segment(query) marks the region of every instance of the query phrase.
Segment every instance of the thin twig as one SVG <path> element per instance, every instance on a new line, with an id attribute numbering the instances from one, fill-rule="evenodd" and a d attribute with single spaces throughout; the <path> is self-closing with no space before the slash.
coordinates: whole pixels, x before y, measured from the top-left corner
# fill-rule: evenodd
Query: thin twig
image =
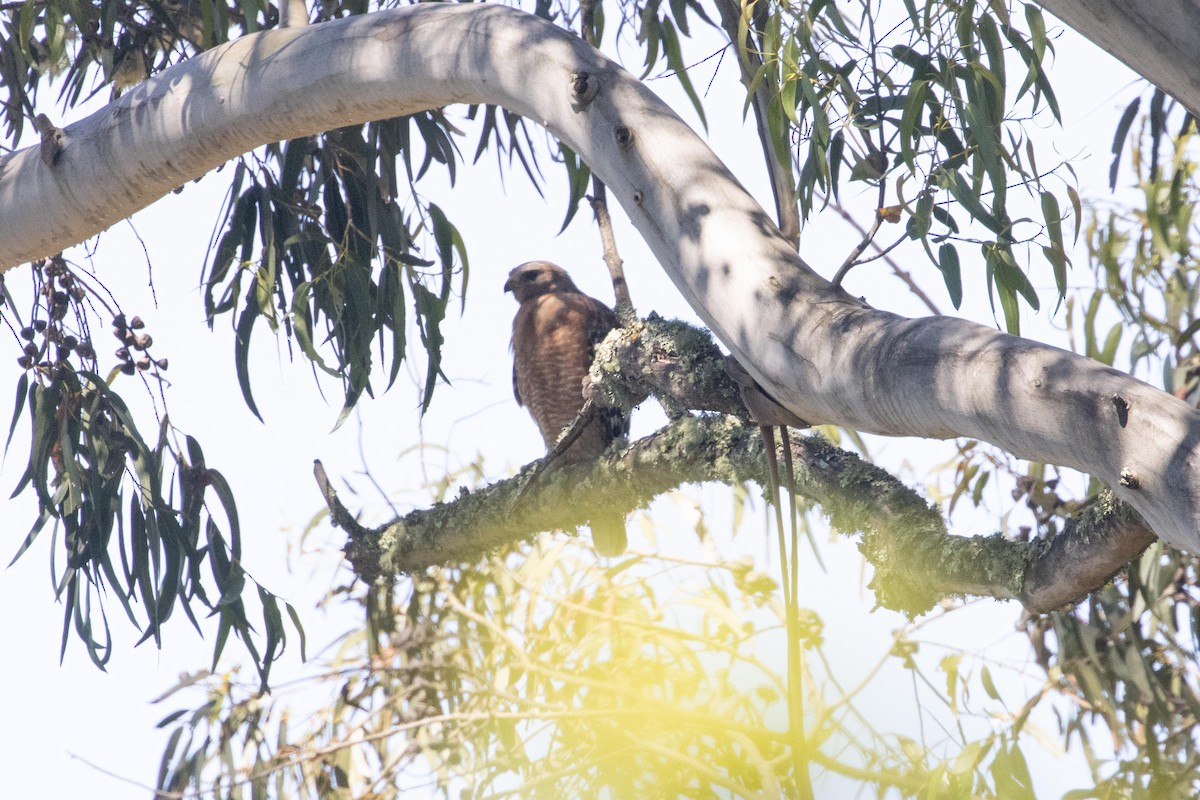
<path id="1" fill-rule="evenodd" d="M 905 283 L 909 289 L 926 307 L 934 315 L 941 316 L 942 312 L 916 283 L 909 272 L 900 267 L 891 257 L 883 254 L 883 249 L 875 244 L 875 249 L 881 253 L 885 262 L 890 268 L 895 276 Z M 832 208 L 849 224 L 866 238 L 867 230 L 843 207 L 835 201 L 827 200 L 828 206 Z"/>
<path id="2" fill-rule="evenodd" d="M 355 535 L 369 532 L 369 530 L 360 524 L 351 512 L 342 504 L 330 482 L 321 460 L 314 460 L 314 475 L 322 495 L 330 512 L 330 520 L 333 525 Z"/>
<path id="3" fill-rule="evenodd" d="M 593 173 L 592 178 L 592 194 L 588 199 L 591 206 L 599 229 L 603 251 L 603 258 L 608 269 L 613 286 L 617 316 L 623 322 L 631 321 L 636 317 L 626 279 L 623 270 L 623 262 L 619 256 L 612 224 L 608 210 L 605 184 Z M 581 0 L 581 31 L 584 41 L 593 47 L 599 49 L 600 43 L 596 40 L 595 15 L 596 0 Z"/>
<path id="4" fill-rule="evenodd" d="M 611 218 L 607 207 L 606 190 L 602 181 L 593 175 L 593 193 L 588 199 L 593 211 L 600 233 L 603 250 L 603 258 L 608 268 L 614 291 L 617 316 L 623 321 L 634 318 L 635 312 L 628 286 L 623 270 L 623 262 L 618 253 Z"/>
<path id="5" fill-rule="evenodd" d="M 863 235 L 862 239 L 851 252 L 835 274 L 831 282 L 835 286 L 839 286 L 850 269 L 858 263 L 858 259 L 869 244 L 873 244 L 876 235 L 885 216 L 884 204 L 885 206 L 887 184 L 886 175 L 881 175 L 879 179 L 878 194 L 874 221 L 869 231 L 862 232 L 861 226 L 856 226 Z M 868 7 L 867 20 L 870 44 L 869 56 L 871 63 L 874 90 L 876 97 L 881 97 L 880 74 L 876 60 L 877 42 L 874 25 L 874 15 Z M 878 127 L 878 153 L 884 156 L 887 152 L 882 126 Z"/>
<path id="6" fill-rule="evenodd" d="M 843 279 L 852 267 L 856 265 L 858 258 L 869 245 L 874 243 L 874 238 L 878 231 L 884 218 L 883 210 L 877 207 L 872 227 L 863 234 L 863 238 L 850 252 L 831 280 L 833 286 L 840 286 Z"/>
<path id="7" fill-rule="evenodd" d="M 576 441 L 596 415 L 597 411 L 593 398 L 587 396 L 582 407 L 574 419 L 564 430 L 560 435 L 553 448 L 541 459 L 534 465 L 526 477 L 522 486 L 515 496 L 513 501 L 514 505 L 521 500 L 540 478 L 572 444 Z"/>
<path id="8" fill-rule="evenodd" d="M 94 770 L 106 776 L 138 788 L 152 793 L 154 797 L 164 800 L 178 800 L 184 796 L 181 792 L 168 792 L 153 788 L 138 781 L 104 768 L 79 755 L 68 751 L 67 755 L 71 758 L 80 762 Z"/>

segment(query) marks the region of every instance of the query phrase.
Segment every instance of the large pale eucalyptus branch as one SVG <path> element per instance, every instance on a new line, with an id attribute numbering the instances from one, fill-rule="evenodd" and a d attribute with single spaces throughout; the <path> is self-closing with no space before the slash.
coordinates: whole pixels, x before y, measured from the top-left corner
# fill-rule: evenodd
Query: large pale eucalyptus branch
<path id="1" fill-rule="evenodd" d="M 1200 62 L 1200 15 L 1191 0 L 1139 0 L 1135 3 L 1124 0 L 1037 0 L 1038 4 L 1182 103 L 1192 114 L 1200 116 L 1200 76 L 1194 66 Z"/>
<path id="2" fill-rule="evenodd" d="M 259 144 L 453 103 L 496 103 L 542 124 L 580 155 L 618 199 L 684 297 L 766 391 L 803 419 L 884 434 L 982 439 L 1024 458 L 1074 467 L 1096 476 L 1137 510 L 1156 535 L 1178 547 L 1200 551 L 1200 413 L 1168 394 L 1084 358 L 958 319 L 907 319 L 879 311 L 827 283 L 798 257 L 767 215 L 700 138 L 642 83 L 568 32 L 520 11 L 492 5 L 425 5 L 248 36 L 189 60 L 136 87 L 96 114 L 65 129 L 57 159 L 43 161 L 36 147 L 0 159 L 0 265 L 7 267 L 60 250 L 98 232 L 174 188 Z"/>

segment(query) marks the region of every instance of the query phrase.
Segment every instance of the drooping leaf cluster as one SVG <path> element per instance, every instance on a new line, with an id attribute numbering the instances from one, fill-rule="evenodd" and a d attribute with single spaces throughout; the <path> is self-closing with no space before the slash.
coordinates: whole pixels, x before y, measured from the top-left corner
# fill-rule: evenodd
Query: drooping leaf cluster
<path id="1" fill-rule="evenodd" d="M 274 332 L 282 328 L 319 368 L 343 380 L 347 412 L 370 385 L 375 343 L 381 356 L 390 362 L 387 386 L 395 380 L 406 354 L 407 308 L 410 303 L 428 363 L 421 407 L 428 407 L 440 371 L 441 329 L 458 272 L 461 296 L 467 284 L 467 256 L 461 236 L 439 207 L 431 203 L 405 214 L 397 197 L 436 161 L 453 172 L 457 156 L 443 114 L 430 112 L 269 146 L 257 167 L 242 159 L 234 170 L 225 228 L 204 277 L 206 315 L 211 326 L 222 313 L 237 316 L 235 366 L 246 403 L 259 416 L 251 391 L 248 361 L 250 338 L 257 322 L 263 319 Z M 420 257 L 413 239 L 427 229 L 437 249 L 438 262 Z M 424 143 L 423 161 L 413 172 L 414 139 Z M 328 364 L 320 351 L 332 348 L 334 361 Z M 402 161 L 407 173 L 397 172 Z"/>
<path id="2" fill-rule="evenodd" d="M 1114 135 L 1109 188 L 1126 192 L 1131 199 L 1129 205 L 1097 203 L 1087 230 L 1088 252 L 1098 284 L 1084 305 L 1083 322 L 1086 354 L 1111 365 L 1125 329 L 1131 329 L 1130 366 L 1195 405 L 1200 401 L 1200 347 L 1197 338 L 1200 328 L 1197 302 L 1200 297 L 1200 259 L 1193 250 L 1200 230 L 1197 206 L 1200 193 L 1195 183 L 1199 141 L 1196 120 L 1158 90 L 1151 90 L 1147 112 L 1139 117 L 1143 97 L 1136 97 L 1125 109 Z M 1103 335 L 1098 323 L 1113 308 L 1120 317 Z M 1121 167 L 1128 152 L 1128 172 Z"/>
<path id="3" fill-rule="evenodd" d="M 96 372 L 96 347 L 84 307 L 95 296 L 91 277 L 76 274 L 61 257 L 35 264 L 36 301 L 25 325 L 12 297 L 5 291 L 5 319 L 20 325 L 17 335 L 25 343 L 6 450 L 24 416 L 30 435 L 30 455 L 13 495 L 32 490 L 38 501 L 38 515 L 12 560 L 20 558 L 52 521 L 56 540 L 51 549 L 52 576 L 64 609 L 62 648 L 64 655 L 72 629 L 96 665 L 102 669 L 112 656 L 112 639 L 106 606 L 114 598 L 144 640 L 162 644 L 164 624 L 178 608 L 199 631 L 197 612 L 219 618 L 213 656 L 215 665 L 231 632 L 242 640 L 265 682 L 287 639 L 278 599 L 260 586 L 257 593 L 263 616 L 260 628 L 250 621 L 243 592 L 249 578 L 241 561 L 241 534 L 233 492 L 220 472 L 207 466 L 199 443 L 190 436 L 179 437 L 165 415 L 158 424 L 156 439 L 146 442 L 124 400 L 110 385 L 123 375 L 161 380 L 168 360 L 151 358 L 152 339 L 140 319 L 117 314 L 112 332 L 121 342 L 117 365 L 106 379 Z M 222 513 L 214 515 L 208 503 L 219 504 Z M 297 627 L 295 611 L 284 604 Z M 255 640 L 265 636 L 261 651 Z"/>
<path id="4" fill-rule="evenodd" d="M 1059 117 L 1058 103 L 1045 71 L 1054 49 L 1039 8 L 1022 3 L 1019 17 L 1005 4 L 924 2 L 839 4 L 820 0 L 763 11 L 758 5 L 743 8 L 737 33 L 751 92 L 765 87 L 769 102 L 766 123 L 778 168 L 798 171 L 794 183 L 802 220 L 840 199 L 844 186 L 857 183 L 877 189 L 876 224 L 868 238 L 875 239 L 881 222 L 905 224 L 904 234 L 880 248 L 890 250 L 907 240 L 919 241 L 928 259 L 940 271 L 953 305 L 962 301 L 962 269 L 976 263 L 985 270 L 992 304 L 998 299 L 1008 331 L 1019 332 L 1018 297 L 1035 311 L 1041 304 L 1030 277 L 1029 245 L 1039 244 L 1060 296 L 1065 293 L 1068 261 L 1063 231 L 1064 208 L 1072 208 L 1078 229 L 1081 203 L 1072 185 L 1060 179 L 1055 190 L 1046 180 L 1062 171 L 1059 162 L 1038 164 L 1038 146 L 1022 126 L 1037 116 Z M 1021 201 L 1010 199 L 1011 188 L 1021 189 Z"/>
<path id="5" fill-rule="evenodd" d="M 97 323 L 94 300 L 108 308 L 102 282 L 68 284 L 79 272 L 58 258 L 46 262 L 62 276 L 49 276 L 30 320 L 30 338 L 18 337 L 21 368 L 13 429 L 27 404 L 32 432 L 29 470 L 16 489 L 36 491 L 40 510 L 20 555 L 49 522 L 64 529 L 70 562 L 57 587 L 67 600 L 67 619 L 99 665 L 111 655 L 104 599 L 115 594 L 136 626 L 159 643 L 161 625 L 179 605 L 196 622 L 189 603 L 194 599 L 220 617 L 214 648 L 214 664 L 231 629 L 243 639 L 264 680 L 282 647 L 284 629 L 276 597 L 259 587 L 264 622 L 251 625 L 242 598 L 246 584 L 232 493 L 218 472 L 190 461 L 200 450 L 194 439 L 177 448 L 164 410 L 152 448 L 129 412 L 114 426 L 105 408 L 125 405 L 111 381 L 119 375 L 155 375 L 167 362 L 149 357 L 149 336 L 114 316 L 122 346 L 108 381 L 102 380 L 88 327 Z M 388 383 L 394 381 L 405 353 L 406 319 L 414 319 L 428 360 L 423 403 L 427 407 L 440 369 L 441 325 L 450 300 L 452 274 L 466 288 L 465 244 L 442 210 L 431 204 L 417 205 L 413 223 L 395 198 L 438 161 L 453 170 L 456 157 L 442 114 L 428 113 L 269 147 L 264 158 L 242 157 L 234 168 L 222 234 L 205 275 L 205 308 L 211 324 L 221 312 L 236 314 L 235 369 L 247 403 L 255 413 L 248 366 L 248 343 L 258 321 L 287 332 L 314 363 L 343 380 L 347 411 L 369 385 L 373 341 L 391 360 Z M 198 51 L 278 23 L 277 9 L 265 3 L 171 2 L 31 3 L 6 7 L 4 37 L 0 42 L 0 99 L 8 146 L 18 146 L 33 114 L 48 106 L 41 98 L 49 90 L 67 108 L 103 91 L 112 95 Z M 227 546 L 212 518 L 200 524 L 204 498 L 218 489 L 233 540 Z M 313 9 L 322 20 L 370 10 L 368 4 L 331 4 Z M 437 262 L 416 256 L 412 240 L 426 230 L 438 253 Z M 27 329 L 11 301 L 4 316 L 14 334 Z M 211 601 L 200 583 L 203 570 L 212 574 L 216 589 Z M 118 554 L 131 560 L 123 578 L 113 564 Z M 249 636 L 254 629 L 266 638 L 260 650 Z M 426 146 L 416 163 L 410 139 Z M 144 619 L 138 620 L 130 604 L 141 601 Z M 87 364 L 71 362 L 72 352 Z"/>
<path id="6" fill-rule="evenodd" d="M 1039 664 L 1052 676 L 1059 676 L 1058 690 L 1076 698 L 1080 713 L 1064 717 L 1062 731 L 1067 741 L 1080 744 L 1091 758 L 1116 744 L 1120 759 L 1110 772 L 1091 762 L 1100 797 L 1190 798 L 1200 790 L 1199 688 L 1192 667 L 1200 652 L 1200 560 L 1156 544 L 1126 569 L 1125 577 L 1091 596 L 1086 604 L 1032 622 L 1029 632 Z M 1085 237 L 1096 288 L 1076 293 L 1067 300 L 1069 328 L 1082 331 L 1081 350 L 1090 357 L 1119 368 L 1118 357 L 1128 353 L 1128 367 L 1193 405 L 1200 404 L 1200 352 L 1195 339 L 1200 327 L 1196 314 L 1200 266 L 1193 248 L 1198 236 L 1196 169 L 1198 152 L 1196 120 L 1159 90 L 1151 88 L 1132 100 L 1115 125 L 1109 179 L 1112 198 L 1093 203 Z M 1031 480 L 1028 498 L 1056 496 L 1053 484 Z"/>
<path id="7" fill-rule="evenodd" d="M 1200 790 L 1199 686 L 1192 668 L 1200 652 L 1200 560 L 1157 544 L 1133 561 L 1118 578 L 1078 606 L 1026 622 L 1035 658 L 1056 691 L 1072 699 L 1073 712 L 1059 714 L 1064 746 L 1083 749 L 1096 787 L 1072 793 L 1068 797 L 1191 798 Z M 1200 359 L 1195 338 L 1200 326 L 1196 314 L 1198 264 L 1195 257 L 1197 128 L 1195 120 L 1158 90 L 1150 89 L 1129 103 L 1115 125 L 1109 181 L 1113 196 L 1091 204 L 1085 235 L 1096 288 L 1072 289 L 1066 300 L 1068 329 L 1082 333 L 1077 347 L 1090 358 L 1140 374 L 1194 405 L 1200 402 Z M 1013 483 L 1012 498 L 1033 519 L 1016 535 L 1052 538 L 1076 510 L 1095 501 L 1096 481 L 1084 496 L 1074 497 L 1060 484 L 1061 472 L 1040 463 L 1017 467 L 969 441 L 961 446 L 949 504 L 968 498 L 980 506 L 987 487 L 999 480 Z M 1115 761 L 1104 757 L 1115 749 Z"/>

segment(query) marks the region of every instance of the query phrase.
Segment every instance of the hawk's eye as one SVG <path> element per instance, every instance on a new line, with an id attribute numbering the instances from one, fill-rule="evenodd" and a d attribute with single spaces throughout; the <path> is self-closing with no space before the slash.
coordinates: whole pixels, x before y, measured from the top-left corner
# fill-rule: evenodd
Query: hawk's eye
<path id="1" fill-rule="evenodd" d="M 539 274 L 537 271 L 528 271 L 522 276 L 522 280 L 526 282 L 532 282 L 536 280 Z"/>

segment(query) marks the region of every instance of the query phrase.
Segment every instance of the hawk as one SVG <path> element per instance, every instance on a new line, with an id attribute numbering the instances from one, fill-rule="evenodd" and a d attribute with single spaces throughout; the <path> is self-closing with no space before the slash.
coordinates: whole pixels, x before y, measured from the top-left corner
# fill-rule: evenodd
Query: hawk
<path id="1" fill-rule="evenodd" d="M 563 430 L 575 419 L 584 404 L 583 385 L 594 356 L 595 347 L 618 322 L 613 310 L 600 301 L 581 292 L 564 269 L 547 261 L 530 261 L 511 270 L 503 290 L 512 293 L 520 305 L 514 320 L 512 337 L 514 394 L 519 405 L 525 406 L 537 424 L 548 451 L 553 448 Z M 596 460 L 613 441 L 629 434 L 628 416 L 619 409 L 603 408 L 559 458 L 566 465 Z M 618 555 L 625 551 L 626 539 L 623 515 L 618 512 L 591 521 L 593 540 L 601 555 Z"/>

